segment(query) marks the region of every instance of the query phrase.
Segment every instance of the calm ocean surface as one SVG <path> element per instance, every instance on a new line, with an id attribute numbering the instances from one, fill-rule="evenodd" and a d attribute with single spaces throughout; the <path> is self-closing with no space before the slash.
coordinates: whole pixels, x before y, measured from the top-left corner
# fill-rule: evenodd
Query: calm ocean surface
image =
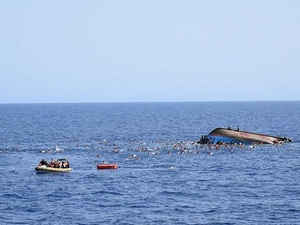
<path id="1" fill-rule="evenodd" d="M 194 103 L 116 103 L 82 104 L 0 104 L 0 224 L 300 224 L 300 102 L 196 102 Z M 278 147 L 265 145 L 263 146 L 214 150 L 191 143 L 215 128 L 229 126 L 243 130 L 293 138 L 293 142 Z M 68 157 L 73 171 L 65 174 L 36 174 L 34 169 L 41 159 L 49 160 Z M 103 161 L 119 164 L 118 170 L 97 170 L 95 165 Z M 56 145 L 64 149 L 63 153 L 52 152 L 42 153 L 49 149 L 54 150 Z"/>

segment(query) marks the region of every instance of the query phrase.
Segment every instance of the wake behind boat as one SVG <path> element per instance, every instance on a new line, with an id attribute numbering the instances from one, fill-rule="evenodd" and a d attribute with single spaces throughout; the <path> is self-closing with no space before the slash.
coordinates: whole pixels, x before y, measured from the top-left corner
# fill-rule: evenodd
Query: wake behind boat
<path id="1" fill-rule="evenodd" d="M 289 142 L 293 141 L 290 138 L 273 136 L 269 135 L 262 134 L 245 131 L 240 131 L 239 129 L 235 130 L 233 130 L 229 127 L 227 128 L 217 128 L 212 131 L 207 135 L 202 136 L 198 143 L 203 144 L 218 144 L 227 143 L 231 144 L 234 143 L 241 144 L 239 143 L 246 144 L 281 144 L 285 142 Z"/>
<path id="2" fill-rule="evenodd" d="M 38 172 L 36 173 L 54 172 L 68 172 L 72 171 L 72 167 L 71 169 L 69 163 L 68 159 L 64 158 L 62 158 L 57 160 L 53 160 L 50 162 L 48 162 L 43 159 L 42 159 L 37 167 L 35 167 L 35 170 Z"/>

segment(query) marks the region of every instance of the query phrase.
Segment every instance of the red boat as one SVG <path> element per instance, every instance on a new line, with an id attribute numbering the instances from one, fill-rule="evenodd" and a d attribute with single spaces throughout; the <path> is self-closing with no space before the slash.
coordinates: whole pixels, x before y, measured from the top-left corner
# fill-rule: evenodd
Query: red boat
<path id="1" fill-rule="evenodd" d="M 99 164 L 101 165 L 97 165 L 97 169 L 117 169 L 118 167 L 118 165 L 116 164 Z"/>

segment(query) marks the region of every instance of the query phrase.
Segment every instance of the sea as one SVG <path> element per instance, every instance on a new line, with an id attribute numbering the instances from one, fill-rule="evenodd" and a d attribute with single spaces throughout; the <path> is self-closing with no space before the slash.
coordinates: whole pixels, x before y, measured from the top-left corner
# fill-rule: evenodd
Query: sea
<path id="1" fill-rule="evenodd" d="M 0 104 L 0 224 L 153 224 L 289 224 L 300 224 L 300 101 L 267 101 L 265 102 L 183 102 L 149 103 L 99 103 L 41 104 Z M 280 145 L 261 145 L 216 147 L 197 144 L 201 136 L 207 134 L 215 128 L 228 126 L 242 130 L 292 138 L 293 142 Z M 49 161 L 60 158 L 68 158 L 72 171 L 68 173 L 36 173 L 35 168 L 42 159 Z M 111 163 L 119 165 L 117 170 L 97 170 L 97 164 Z"/>

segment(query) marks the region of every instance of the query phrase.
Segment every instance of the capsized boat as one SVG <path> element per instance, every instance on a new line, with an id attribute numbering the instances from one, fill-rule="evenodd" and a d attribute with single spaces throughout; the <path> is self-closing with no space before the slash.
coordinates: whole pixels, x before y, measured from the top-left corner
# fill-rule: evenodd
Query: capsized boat
<path id="1" fill-rule="evenodd" d="M 36 173 L 56 172 L 68 172 L 72 171 L 72 168 L 70 168 L 68 159 L 64 158 L 59 159 L 55 160 L 48 162 L 43 159 L 42 160 L 36 168 L 35 166 L 35 170 L 38 172 Z"/>
<path id="2" fill-rule="evenodd" d="M 246 131 L 234 130 L 229 127 L 227 128 L 217 128 L 212 131 L 207 135 L 202 136 L 198 143 L 203 144 L 208 144 L 213 143 L 211 144 L 222 143 L 234 143 L 241 144 L 239 143 L 246 144 L 246 145 L 255 143 L 256 144 L 278 144 L 286 142 L 292 142 L 291 138 L 281 137 L 274 136 L 256 133 Z"/>

